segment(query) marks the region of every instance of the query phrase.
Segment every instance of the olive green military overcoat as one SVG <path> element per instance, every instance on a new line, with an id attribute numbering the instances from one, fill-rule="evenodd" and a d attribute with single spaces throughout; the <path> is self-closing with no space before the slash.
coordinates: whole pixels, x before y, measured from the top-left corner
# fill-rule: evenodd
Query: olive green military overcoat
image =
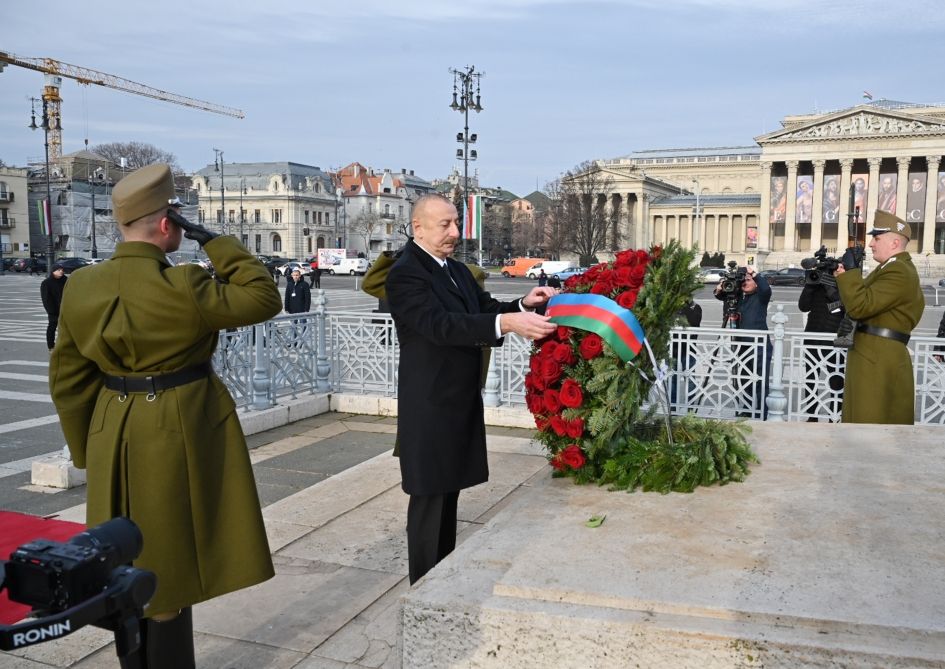
<path id="1" fill-rule="evenodd" d="M 222 283 L 194 264 L 171 266 L 159 248 L 146 242 L 121 242 L 110 260 L 76 271 L 66 286 L 60 320 L 60 336 L 50 360 L 50 389 L 76 466 L 87 469 L 87 521 L 90 526 L 120 515 L 129 517 L 143 530 L 144 548 L 135 565 L 158 574 L 157 592 L 144 612 L 147 617 L 165 613 L 263 581 L 274 574 L 246 443 L 228 390 L 215 375 L 160 392 L 151 402 L 144 393 L 130 393 L 125 400 L 103 385 L 102 374 L 136 376 L 175 371 L 208 361 L 217 343 L 217 331 L 267 320 L 281 310 L 281 298 L 266 268 L 232 237 L 217 237 L 204 246 Z"/>
<path id="2" fill-rule="evenodd" d="M 853 348 L 848 352 L 843 401 L 842 422 L 849 423 L 913 424 L 915 391 L 911 358 L 905 343 L 856 331 Z M 848 314 L 859 322 L 910 334 L 922 316 L 924 301 L 916 269 L 908 252 L 902 252 L 892 257 L 875 269 L 864 279 L 859 270 L 843 272 L 837 281 L 843 304 Z"/>

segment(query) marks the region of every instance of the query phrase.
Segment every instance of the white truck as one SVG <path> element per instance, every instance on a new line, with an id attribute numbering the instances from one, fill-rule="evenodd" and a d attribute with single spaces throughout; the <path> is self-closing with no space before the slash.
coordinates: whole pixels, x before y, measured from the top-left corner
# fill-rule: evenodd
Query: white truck
<path id="1" fill-rule="evenodd" d="M 577 267 L 576 261 L 562 261 L 544 261 L 531 266 L 526 272 L 525 277 L 532 279 L 537 279 L 541 271 L 544 270 L 545 275 L 549 277 L 556 273 L 572 267 Z"/>
<path id="2" fill-rule="evenodd" d="M 340 274 L 346 274 L 353 275 L 358 274 L 362 275 L 366 273 L 370 266 L 369 262 L 363 258 L 342 258 L 337 260 L 326 268 L 330 275 Z"/>

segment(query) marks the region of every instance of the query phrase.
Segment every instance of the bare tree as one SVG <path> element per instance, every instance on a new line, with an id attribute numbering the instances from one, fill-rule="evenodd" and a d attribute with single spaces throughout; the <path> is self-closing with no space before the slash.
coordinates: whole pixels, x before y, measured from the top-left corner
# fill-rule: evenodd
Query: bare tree
<path id="1" fill-rule="evenodd" d="M 381 225 L 381 219 L 379 215 L 372 211 L 366 211 L 362 210 L 348 225 L 349 231 L 361 237 L 364 241 L 365 253 L 370 258 L 370 242 L 375 232 Z"/>
<path id="2" fill-rule="evenodd" d="M 581 265 L 596 263 L 597 253 L 607 248 L 608 232 L 611 237 L 611 246 L 619 248 L 619 230 L 612 229 L 611 220 L 607 214 L 606 203 L 613 186 L 613 179 L 606 175 L 591 161 L 585 161 L 546 186 L 546 193 L 552 201 L 545 227 L 547 249 L 553 253 L 560 251 L 569 251 L 579 255 Z"/>
<path id="3" fill-rule="evenodd" d="M 106 158 L 116 164 L 120 164 L 123 157 L 126 161 L 126 166 L 130 171 L 155 163 L 165 163 L 171 166 L 172 172 L 178 174 L 184 171 L 176 164 L 176 156 L 172 153 L 163 150 L 151 144 L 134 141 L 130 142 L 115 142 L 103 144 L 92 147 L 91 151 Z"/>

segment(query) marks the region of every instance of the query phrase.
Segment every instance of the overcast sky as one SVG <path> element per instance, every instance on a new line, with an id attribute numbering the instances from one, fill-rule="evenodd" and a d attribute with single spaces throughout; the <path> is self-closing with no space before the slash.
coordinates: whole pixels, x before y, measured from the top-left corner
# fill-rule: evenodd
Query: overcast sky
<path id="1" fill-rule="evenodd" d="M 945 102 L 945 14 L 934 0 L 891 2 L 887 0 L 615 0 L 596 2 L 549 0 L 362 0 L 350 3 L 289 0 L 279 3 L 231 1 L 142 3 L 112 0 L 85 1 L 10 2 L 4 10 L 1 50 L 28 57 L 48 57 L 123 77 L 155 88 L 243 110 L 247 118 L 239 120 L 65 79 L 62 89 L 63 152 L 112 141 L 146 141 L 175 154 L 182 168 L 191 172 L 214 162 L 213 147 L 224 150 L 226 162 L 291 161 L 335 169 L 356 160 L 373 168 L 411 169 L 426 179 L 446 176 L 457 164 L 455 134 L 463 129 L 463 116 L 449 108 L 453 81 L 448 69 L 473 65 L 486 74 L 481 81 L 483 113 L 470 115 L 471 131 L 479 134 L 477 167 L 484 185 L 500 186 L 524 196 L 582 160 L 613 157 L 651 148 L 750 145 L 754 137 L 778 128 L 784 115 L 842 108 L 863 103 L 862 93 L 911 102 Z M 29 131 L 30 97 L 42 94 L 43 74 L 9 65 L 0 75 L 0 160 L 20 166 L 43 157 L 43 133 Z"/>

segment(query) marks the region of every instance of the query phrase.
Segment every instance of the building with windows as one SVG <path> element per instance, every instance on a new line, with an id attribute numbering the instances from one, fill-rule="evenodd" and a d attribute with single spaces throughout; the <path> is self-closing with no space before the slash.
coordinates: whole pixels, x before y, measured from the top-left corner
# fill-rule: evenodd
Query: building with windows
<path id="1" fill-rule="evenodd" d="M 28 257 L 30 249 L 30 231 L 28 211 L 28 170 L 24 168 L 0 167 L 0 241 L 3 257 Z"/>
<path id="2" fill-rule="evenodd" d="M 197 214 L 199 222 L 214 230 L 237 237 L 254 253 L 305 259 L 315 255 L 317 248 L 335 247 L 337 238 L 342 236 L 338 213 L 338 206 L 331 175 L 317 167 L 290 162 L 259 162 L 255 163 L 225 163 L 221 165 L 209 165 L 194 174 L 192 181 L 198 199 Z"/>
<path id="3" fill-rule="evenodd" d="M 676 239 L 743 262 L 749 256 L 768 266 L 796 263 L 823 245 L 832 253 L 843 252 L 855 235 L 862 241 L 878 209 L 885 209 L 911 222 L 915 233 L 908 250 L 926 257 L 927 264 L 945 267 L 945 174 L 941 156 L 945 155 L 945 106 L 878 100 L 845 109 L 784 117 L 781 129 L 755 138 L 755 145 L 735 147 L 672 149 L 636 152 L 614 159 L 596 161 L 596 166 L 609 180 L 612 188 L 599 196 L 618 230 L 637 248 Z"/>

